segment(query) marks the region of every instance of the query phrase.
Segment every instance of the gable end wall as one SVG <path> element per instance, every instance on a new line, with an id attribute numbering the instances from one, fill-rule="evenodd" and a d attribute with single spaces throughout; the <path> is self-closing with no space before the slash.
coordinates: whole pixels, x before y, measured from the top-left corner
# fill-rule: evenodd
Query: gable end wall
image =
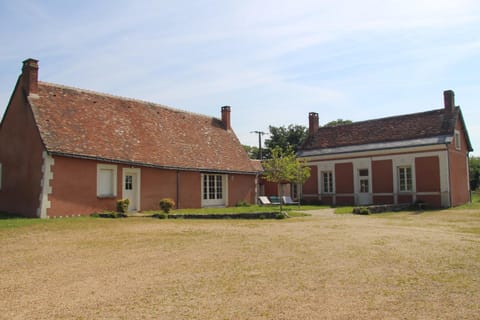
<path id="1" fill-rule="evenodd" d="M 0 191 L 0 211 L 4 212 L 20 214 L 29 217 L 36 217 L 39 206 L 39 200 L 41 189 L 43 154 L 44 148 L 38 131 L 36 127 L 32 111 L 25 97 L 19 79 L 13 93 L 0 127 L 0 163 L 2 163 L 2 188 Z"/>
<path id="2" fill-rule="evenodd" d="M 452 206 L 457 206 L 466 203 L 470 201 L 469 169 L 468 164 L 468 153 L 467 142 L 465 138 L 465 131 L 459 118 L 454 129 L 460 133 L 461 146 L 459 150 L 455 147 L 455 138 L 449 146 L 448 150 L 451 187 L 452 192 L 451 195 L 451 200 Z"/>

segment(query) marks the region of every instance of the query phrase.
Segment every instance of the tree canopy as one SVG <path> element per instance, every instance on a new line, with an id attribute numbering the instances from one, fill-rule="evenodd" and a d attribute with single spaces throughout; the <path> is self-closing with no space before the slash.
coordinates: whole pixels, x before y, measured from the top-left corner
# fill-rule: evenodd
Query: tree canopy
<path id="1" fill-rule="evenodd" d="M 267 148 L 272 149 L 279 147 L 283 152 L 287 152 L 290 147 L 294 152 L 297 152 L 299 148 L 307 137 L 307 128 L 304 126 L 291 124 L 287 127 L 283 126 L 277 127 L 273 126 L 269 126 L 270 138 L 265 140 L 265 144 Z"/>
<path id="2" fill-rule="evenodd" d="M 250 159 L 260 159 L 260 155 L 259 148 L 255 146 L 253 146 L 243 145 L 244 148 L 248 155 Z M 262 153 L 265 153 L 266 150 L 264 149 L 263 148 Z M 263 154 L 262 156 L 264 157 Z"/>
<path id="3" fill-rule="evenodd" d="M 264 171 L 264 176 L 267 181 L 279 184 L 282 183 L 294 183 L 303 184 L 310 176 L 310 168 L 306 164 L 305 160 L 301 160 L 297 159 L 292 148 L 287 149 L 287 151 L 283 151 L 280 147 L 276 147 L 271 150 L 272 154 L 271 158 L 264 161 L 263 163 Z M 283 188 L 279 188 L 281 194 L 278 196 L 282 197 Z M 282 210 L 282 204 L 279 209 Z"/>
<path id="4" fill-rule="evenodd" d="M 304 126 L 289 124 L 291 125 L 278 127 L 274 126 L 269 126 L 269 138 L 264 141 L 265 148 L 262 148 L 262 159 L 268 159 L 272 158 L 272 150 L 275 148 L 280 148 L 282 152 L 286 152 L 291 148 L 295 154 L 297 152 L 307 137 L 308 133 L 308 128 Z M 255 159 L 260 159 L 259 152 L 259 148 L 256 146 L 244 146 L 250 158 Z M 353 122 L 350 120 L 338 119 L 333 121 L 328 122 L 325 126 L 335 126 L 349 124 Z"/>
<path id="5" fill-rule="evenodd" d="M 480 183 L 480 157 L 473 157 L 473 156 L 469 158 L 469 170 L 470 182 L 471 190 L 475 190 L 479 187 Z"/>
<path id="6" fill-rule="evenodd" d="M 351 120 L 346 120 L 339 118 L 339 119 L 332 121 L 331 121 L 326 124 L 325 123 L 325 127 L 328 127 L 342 125 L 353 123 L 352 122 Z"/>

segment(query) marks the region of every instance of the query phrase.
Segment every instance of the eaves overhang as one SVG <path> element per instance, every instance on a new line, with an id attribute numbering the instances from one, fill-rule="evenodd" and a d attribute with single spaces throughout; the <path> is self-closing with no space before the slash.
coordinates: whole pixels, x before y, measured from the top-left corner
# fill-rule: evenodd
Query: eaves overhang
<path id="1" fill-rule="evenodd" d="M 68 153 L 56 151 L 48 151 L 49 155 L 67 157 L 79 159 L 91 160 L 108 163 L 119 164 L 138 167 L 145 167 L 161 169 L 168 170 L 197 172 L 204 173 L 236 174 L 240 174 L 255 175 L 259 173 L 255 171 L 250 171 L 232 170 L 226 169 L 224 170 L 212 168 L 201 168 L 189 167 L 175 166 L 161 165 L 149 163 L 135 161 L 129 160 L 116 159 L 112 159 L 94 156 L 77 154 Z"/>
<path id="2" fill-rule="evenodd" d="M 440 145 L 444 145 L 452 143 L 453 137 L 445 135 L 441 136 L 402 141 L 384 142 L 359 145 L 337 147 L 335 148 L 327 148 L 307 150 L 301 150 L 297 152 L 297 157 L 306 157 L 325 156 L 347 154 L 362 152 L 385 150 L 391 150 L 407 148 Z"/>

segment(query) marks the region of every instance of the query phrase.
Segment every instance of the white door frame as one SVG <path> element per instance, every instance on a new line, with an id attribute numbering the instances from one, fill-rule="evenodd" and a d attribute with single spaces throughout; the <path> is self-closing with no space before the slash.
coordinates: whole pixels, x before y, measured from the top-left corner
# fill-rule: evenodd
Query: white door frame
<path id="1" fill-rule="evenodd" d="M 122 198 L 129 198 L 130 202 L 129 211 L 140 211 L 141 206 L 140 205 L 141 177 L 141 168 L 123 168 L 122 173 Z M 134 200 L 127 196 L 130 191 L 125 190 L 126 185 L 125 180 L 127 175 L 135 175 L 137 179 L 133 179 L 133 183 L 132 188 L 133 186 Z"/>
<path id="2" fill-rule="evenodd" d="M 201 175 L 201 200 L 202 198 L 201 205 L 203 207 L 224 207 L 228 206 L 228 175 L 224 174 L 210 173 L 204 173 L 202 174 Z M 204 182 L 205 176 L 211 176 L 209 175 L 217 176 L 221 176 L 222 190 L 222 196 L 224 196 L 220 199 L 204 199 L 205 189 Z"/>
<path id="3" fill-rule="evenodd" d="M 358 168 L 356 171 L 357 179 L 357 205 L 368 205 L 372 203 L 372 192 L 371 187 L 372 189 L 371 176 L 371 168 L 367 167 L 363 168 Z M 367 183 L 365 187 L 367 190 L 367 192 L 362 192 L 362 180 L 367 180 Z M 360 172 L 364 170 L 368 170 L 368 175 L 366 176 L 360 176 Z"/>

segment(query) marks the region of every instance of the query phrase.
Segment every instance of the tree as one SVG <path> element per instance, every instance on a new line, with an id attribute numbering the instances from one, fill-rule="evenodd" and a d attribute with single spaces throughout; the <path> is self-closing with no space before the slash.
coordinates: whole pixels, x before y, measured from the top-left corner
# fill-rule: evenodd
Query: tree
<path id="1" fill-rule="evenodd" d="M 282 126 L 281 127 L 269 126 L 270 138 L 265 140 L 265 146 L 271 150 L 277 147 L 281 148 L 281 152 L 287 152 L 290 147 L 295 152 L 297 152 L 299 148 L 307 137 L 307 128 L 304 126 L 291 124 L 288 127 Z"/>
<path id="2" fill-rule="evenodd" d="M 259 148 L 254 146 L 243 145 L 244 148 L 248 155 L 250 159 L 259 159 Z"/>
<path id="3" fill-rule="evenodd" d="M 300 159 L 296 158 L 295 161 L 294 165 L 292 167 L 292 176 L 290 182 L 301 185 L 299 192 L 299 200 L 303 199 L 302 198 L 302 188 L 303 184 L 307 181 L 310 176 L 310 174 L 311 168 L 307 166 L 307 164 L 306 159 Z"/>
<path id="4" fill-rule="evenodd" d="M 278 186 L 281 183 L 304 183 L 310 175 L 310 168 L 305 165 L 305 161 L 297 159 L 292 148 L 290 148 L 286 151 L 283 151 L 280 147 L 276 147 L 270 151 L 272 151 L 272 157 L 263 162 L 264 170 L 264 176 L 267 181 L 277 183 Z M 281 200 L 283 196 L 283 189 L 279 188 L 280 192 L 279 196 Z M 280 201 L 280 213 L 282 210 L 282 201 Z"/>
<path id="5" fill-rule="evenodd" d="M 350 120 L 344 120 L 339 118 L 339 119 L 332 121 L 331 121 L 326 124 L 325 123 L 325 127 L 337 126 L 340 125 L 350 124 L 353 122 Z"/>
<path id="6" fill-rule="evenodd" d="M 478 187 L 480 183 L 480 157 L 475 157 L 473 156 L 469 158 L 469 170 L 470 182 L 471 190 L 476 190 Z"/>

